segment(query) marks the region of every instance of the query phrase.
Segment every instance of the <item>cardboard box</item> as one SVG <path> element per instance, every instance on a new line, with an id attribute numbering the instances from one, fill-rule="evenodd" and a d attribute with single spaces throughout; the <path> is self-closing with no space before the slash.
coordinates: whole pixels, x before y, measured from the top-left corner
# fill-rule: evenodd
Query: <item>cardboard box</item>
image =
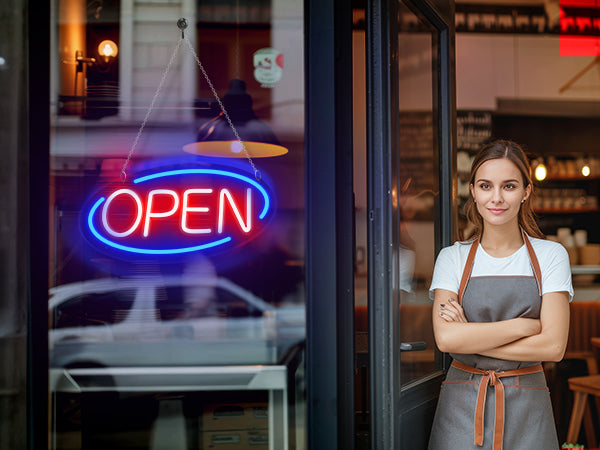
<path id="1" fill-rule="evenodd" d="M 204 405 L 200 428 L 201 432 L 227 430 L 243 430 L 268 429 L 268 406 L 267 402 L 241 402 L 239 403 L 222 403 L 208 404 Z"/>
<path id="2" fill-rule="evenodd" d="M 268 429 L 252 430 L 206 431 L 201 433 L 202 450 L 268 450 L 269 446 L 268 437 Z"/>

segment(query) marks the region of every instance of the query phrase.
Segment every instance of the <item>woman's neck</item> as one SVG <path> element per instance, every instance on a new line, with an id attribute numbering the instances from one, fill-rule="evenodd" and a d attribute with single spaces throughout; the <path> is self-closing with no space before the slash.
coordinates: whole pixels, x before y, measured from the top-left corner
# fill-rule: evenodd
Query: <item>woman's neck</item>
<path id="1" fill-rule="evenodd" d="M 503 227 L 491 227 L 489 226 L 484 229 L 480 240 L 480 244 L 487 252 L 493 256 L 500 257 L 507 256 L 513 253 L 517 250 L 524 244 L 521 230 L 518 226 L 509 228 Z"/>

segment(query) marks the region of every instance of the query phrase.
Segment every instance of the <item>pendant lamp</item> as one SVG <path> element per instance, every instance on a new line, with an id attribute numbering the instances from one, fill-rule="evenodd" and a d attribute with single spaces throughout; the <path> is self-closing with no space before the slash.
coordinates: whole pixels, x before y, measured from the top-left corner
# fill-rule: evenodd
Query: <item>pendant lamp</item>
<path id="1" fill-rule="evenodd" d="M 257 117 L 252 109 L 252 99 L 246 90 L 246 83 L 242 80 L 235 78 L 230 81 L 229 88 L 223 98 L 223 105 L 231 121 L 239 136 L 239 141 L 233 131 L 232 127 L 223 111 L 200 126 L 196 136 L 196 142 L 184 145 L 183 150 L 189 153 L 213 157 L 245 158 L 249 157 L 255 158 L 279 156 L 287 153 L 288 149 L 281 145 L 271 128 Z M 244 152 L 244 147 L 248 155 Z"/>

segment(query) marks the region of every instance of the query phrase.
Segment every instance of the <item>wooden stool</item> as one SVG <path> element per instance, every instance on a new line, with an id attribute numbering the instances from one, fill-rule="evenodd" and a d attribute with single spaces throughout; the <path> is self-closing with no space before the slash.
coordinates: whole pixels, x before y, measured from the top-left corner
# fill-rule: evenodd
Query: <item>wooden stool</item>
<path id="1" fill-rule="evenodd" d="M 567 436 L 566 443 L 576 443 L 580 430 L 582 419 L 585 419 L 585 428 L 587 443 L 588 447 L 594 447 L 596 444 L 595 432 L 589 405 L 587 401 L 588 393 L 596 397 L 600 397 L 600 375 L 590 375 L 588 376 L 568 378 L 569 389 L 574 392 L 574 401 Z"/>

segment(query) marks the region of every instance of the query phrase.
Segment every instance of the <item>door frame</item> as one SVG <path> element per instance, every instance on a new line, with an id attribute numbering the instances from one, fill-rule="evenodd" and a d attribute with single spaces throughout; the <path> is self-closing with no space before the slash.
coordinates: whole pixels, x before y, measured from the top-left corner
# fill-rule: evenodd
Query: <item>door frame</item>
<path id="1" fill-rule="evenodd" d="M 396 146 L 396 128 L 394 124 L 398 122 L 398 93 L 395 87 L 397 78 L 398 54 L 397 3 L 383 0 L 367 1 L 366 19 L 367 27 L 367 154 L 369 218 L 368 231 L 369 323 L 371 440 L 372 448 L 378 450 L 410 447 L 425 448 L 444 372 L 449 363 L 447 355 L 437 352 L 436 365 L 439 370 L 402 387 L 400 380 L 399 324 L 400 320 L 398 289 L 394 285 L 393 269 L 399 267 L 394 252 L 399 234 L 399 222 L 392 200 L 398 162 L 394 154 Z M 455 117 L 454 22 L 454 3 L 449 1 L 405 0 L 408 5 L 419 12 L 438 31 L 437 54 L 437 82 L 434 88 L 435 108 L 438 118 L 438 140 L 439 194 L 437 198 L 440 216 L 435 219 L 435 252 L 452 243 L 457 219 L 453 208 L 456 183 L 454 162 L 456 150 Z"/>
<path id="2" fill-rule="evenodd" d="M 312 450 L 354 449 L 354 214 L 353 191 L 352 106 L 352 45 L 352 3 L 346 0 L 305 0 L 305 122 L 306 188 L 306 256 L 305 261 L 307 332 L 306 339 L 306 364 L 308 448 Z"/>
<path id="3" fill-rule="evenodd" d="M 26 376 L 27 398 L 27 448 L 33 450 L 48 450 L 48 434 L 49 405 L 48 384 L 48 228 L 49 224 L 48 205 L 50 138 L 50 19 L 51 15 L 50 2 L 35 4 L 35 13 L 33 2 L 24 2 L 28 31 L 24 46 L 27 50 L 26 60 L 28 79 L 26 86 L 28 95 L 27 116 L 24 120 L 27 136 L 22 141 L 28 150 L 27 155 L 23 158 L 28 170 L 28 179 L 18 186 L 26 186 L 22 193 L 27 206 L 24 221 L 28 226 L 27 245 L 27 264 L 30 270 L 23 278 L 27 284 L 27 367 Z"/>

